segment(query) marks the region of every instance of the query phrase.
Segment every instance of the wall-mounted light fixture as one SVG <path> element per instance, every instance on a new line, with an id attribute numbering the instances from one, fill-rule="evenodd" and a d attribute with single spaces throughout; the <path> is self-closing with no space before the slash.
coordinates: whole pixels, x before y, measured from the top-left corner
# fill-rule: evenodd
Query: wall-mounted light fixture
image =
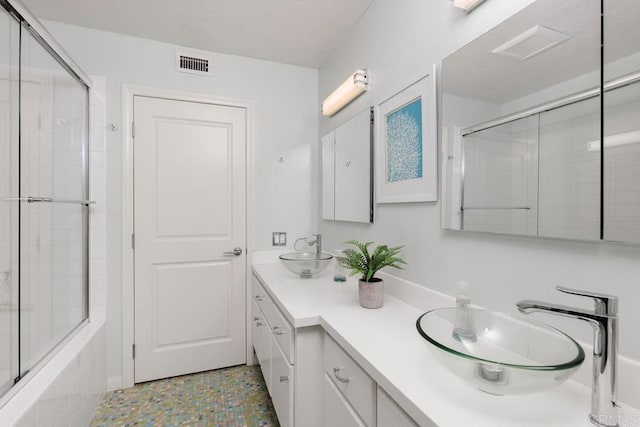
<path id="1" fill-rule="evenodd" d="M 322 104 L 322 114 L 326 116 L 332 116 L 343 108 L 368 89 L 368 74 L 366 69 L 358 69 L 324 100 Z"/>
<path id="2" fill-rule="evenodd" d="M 480 4 L 486 0 L 453 0 L 454 7 L 456 7 L 463 10 L 467 13 L 468 13 Z"/>

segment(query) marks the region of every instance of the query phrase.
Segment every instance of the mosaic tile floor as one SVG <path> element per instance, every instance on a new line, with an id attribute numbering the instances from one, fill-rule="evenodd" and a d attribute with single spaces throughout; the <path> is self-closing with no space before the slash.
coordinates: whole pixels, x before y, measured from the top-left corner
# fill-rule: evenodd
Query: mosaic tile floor
<path id="1" fill-rule="evenodd" d="M 132 388 L 107 393 L 90 427 L 122 426 L 159 427 L 189 426 L 198 427 L 220 426 L 237 427 L 243 426 L 250 427 L 279 427 L 275 413 L 262 376 L 258 366 L 240 366 L 139 384 Z"/>

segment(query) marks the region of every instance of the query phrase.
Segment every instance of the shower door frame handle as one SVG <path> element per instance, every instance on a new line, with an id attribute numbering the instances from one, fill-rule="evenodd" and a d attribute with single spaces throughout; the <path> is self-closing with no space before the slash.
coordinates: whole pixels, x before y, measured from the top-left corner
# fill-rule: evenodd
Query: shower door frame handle
<path id="1" fill-rule="evenodd" d="M 96 202 L 92 200 L 68 199 L 57 199 L 45 197 L 34 197 L 31 196 L 27 197 L 5 198 L 4 197 L 3 201 L 25 201 L 29 203 L 53 203 L 76 204 L 81 204 L 86 206 L 96 204 Z"/>

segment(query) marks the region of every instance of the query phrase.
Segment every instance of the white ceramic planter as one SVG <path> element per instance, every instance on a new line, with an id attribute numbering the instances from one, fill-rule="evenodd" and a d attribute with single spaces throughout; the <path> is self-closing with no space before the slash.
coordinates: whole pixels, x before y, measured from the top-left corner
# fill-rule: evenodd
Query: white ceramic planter
<path id="1" fill-rule="evenodd" d="M 374 278 L 372 282 L 367 282 L 359 279 L 359 301 L 361 306 L 365 308 L 372 309 L 382 308 L 384 301 L 384 281 L 381 279 Z"/>

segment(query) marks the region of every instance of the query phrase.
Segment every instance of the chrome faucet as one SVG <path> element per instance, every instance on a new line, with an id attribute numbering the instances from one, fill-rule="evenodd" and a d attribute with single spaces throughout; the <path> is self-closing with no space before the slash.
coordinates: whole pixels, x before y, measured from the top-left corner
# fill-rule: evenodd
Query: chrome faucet
<path id="1" fill-rule="evenodd" d="M 614 427 L 619 426 L 616 401 L 617 397 L 617 364 L 618 342 L 618 297 L 610 295 L 577 290 L 556 286 L 557 290 L 564 293 L 592 298 L 595 306 L 593 311 L 561 305 L 531 300 L 522 300 L 517 303 L 518 310 L 525 315 L 534 312 L 543 312 L 580 319 L 589 323 L 594 329 L 593 364 L 591 403 L 592 403 L 591 412 L 589 418 L 592 424 L 599 426 Z"/>
<path id="2" fill-rule="evenodd" d="M 298 242 L 302 242 L 306 243 L 309 247 L 314 245 L 315 243 L 316 247 L 316 252 L 318 256 L 322 253 L 322 239 L 320 234 L 314 234 L 311 236 L 315 236 L 315 240 L 310 240 L 306 237 L 302 237 L 297 239 L 294 243 L 294 249 L 299 251 L 304 249 L 298 247 Z"/>
<path id="3" fill-rule="evenodd" d="M 309 241 L 307 242 L 310 247 L 314 244 L 316 245 L 316 252 L 318 255 L 322 253 L 322 241 L 321 234 L 314 234 L 311 236 L 315 236 L 315 240 L 313 241 Z"/>

